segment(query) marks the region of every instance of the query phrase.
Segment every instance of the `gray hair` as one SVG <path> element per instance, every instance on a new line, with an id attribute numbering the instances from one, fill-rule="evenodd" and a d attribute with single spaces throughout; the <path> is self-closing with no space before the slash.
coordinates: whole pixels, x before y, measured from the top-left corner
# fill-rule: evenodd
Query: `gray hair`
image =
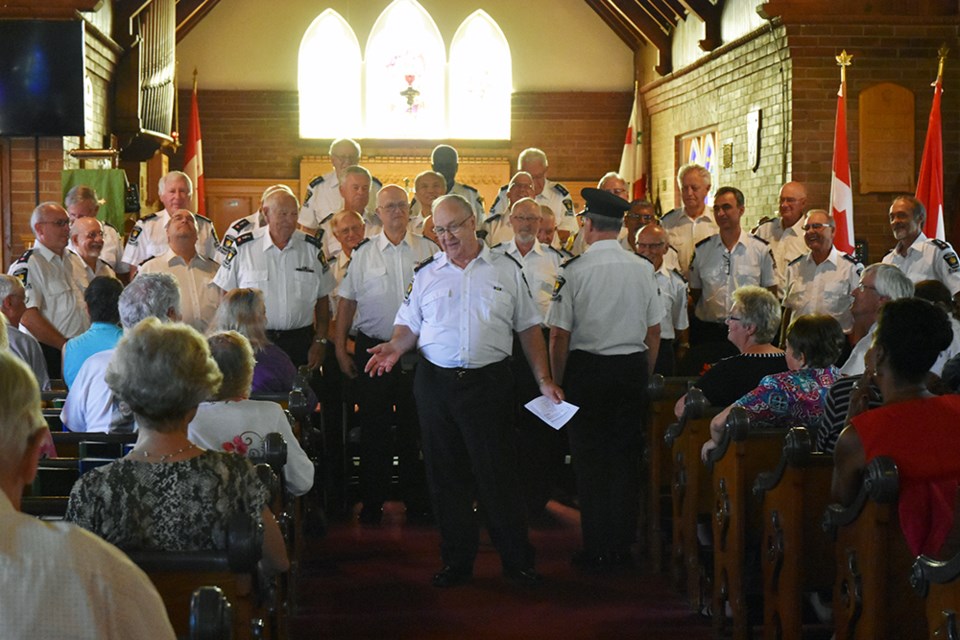
<path id="1" fill-rule="evenodd" d="M 278 183 L 270 186 L 265 189 L 261 197 L 261 204 L 266 201 L 268 197 L 277 192 L 285 192 L 295 197 L 297 196 L 290 187 L 282 183 Z"/>
<path id="2" fill-rule="evenodd" d="M 85 185 L 76 185 L 67 192 L 64 201 L 65 207 L 69 207 L 82 202 L 93 202 L 98 208 L 100 204 L 99 199 L 94 189 Z"/>
<path id="3" fill-rule="evenodd" d="M 9 296 L 18 291 L 23 289 L 23 286 L 19 279 L 13 276 L 4 274 L 0 274 L 0 303 Z"/>
<path id="4" fill-rule="evenodd" d="M 0 471 L 4 472 L 16 468 L 23 457 L 32 438 L 47 426 L 41 411 L 40 390 L 34 374 L 22 360 L 7 349 L 1 349 L 0 354 Z"/>
<path id="5" fill-rule="evenodd" d="M 188 194 L 193 194 L 193 184 L 191 178 L 185 173 L 181 171 L 170 171 L 159 179 L 158 184 L 158 193 L 163 193 L 167 180 L 171 178 L 177 178 L 183 180 L 187 184 L 188 190 Z"/>
<path id="6" fill-rule="evenodd" d="M 466 213 L 470 214 L 470 218 L 475 221 L 475 217 L 474 212 L 469 202 L 462 196 L 458 194 L 447 194 L 437 198 L 433 204 L 433 211 L 436 212 L 439 206 L 449 203 L 454 206 L 460 209 L 462 213 Z"/>
<path id="7" fill-rule="evenodd" d="M 266 319 L 264 298 L 261 290 L 250 288 L 238 288 L 227 292 L 218 308 L 211 327 L 212 332 L 234 331 L 246 337 L 254 350 L 259 351 L 269 344 L 266 332 Z"/>
<path id="8" fill-rule="evenodd" d="M 827 219 L 827 223 L 831 228 L 835 228 L 835 221 L 831 213 L 824 209 L 811 209 L 805 214 L 805 219 L 807 219 L 813 214 L 817 214 L 824 215 Z"/>
<path id="9" fill-rule="evenodd" d="M 780 305 L 775 295 L 765 288 L 753 285 L 746 285 L 735 290 L 732 295 L 736 307 L 740 309 L 741 324 L 755 328 L 754 340 L 761 344 L 769 344 L 775 338 L 780 325 L 781 315 Z"/>
<path id="10" fill-rule="evenodd" d="M 511 178 L 508 184 L 508 190 L 513 187 L 517 178 L 522 175 L 529 177 L 532 183 L 533 177 L 529 172 L 520 170 L 515 173 Z"/>
<path id="11" fill-rule="evenodd" d="M 176 280 L 171 274 L 163 273 L 141 273 L 124 289 L 119 298 L 119 311 L 122 326 L 126 329 L 131 329 L 144 319 L 152 317 L 165 321 L 170 320 L 170 310 L 175 312 L 176 317 L 180 317 L 181 303 L 179 287 Z"/>
<path id="12" fill-rule="evenodd" d="M 925 223 L 927 215 L 925 205 L 919 199 L 912 195 L 906 194 L 901 194 L 892 199 L 890 206 L 892 208 L 897 201 L 902 200 L 910 204 L 911 208 L 911 213 L 914 219 L 922 228 Z"/>
<path id="13" fill-rule="evenodd" d="M 677 182 L 678 186 L 682 186 L 682 181 L 686 174 L 692 171 L 696 172 L 701 179 L 709 186 L 712 184 L 712 177 L 709 171 L 701 165 L 693 163 L 682 165 L 680 168 L 677 175 Z"/>
<path id="14" fill-rule="evenodd" d="M 252 386 L 255 363 L 253 350 L 247 338 L 235 331 L 213 333 L 207 340 L 211 353 L 223 377 L 221 386 L 212 399 L 217 400 L 241 397 L 248 397 Z"/>
<path id="15" fill-rule="evenodd" d="M 875 272 L 875 286 L 877 294 L 890 300 L 913 297 L 915 289 L 914 283 L 896 266 L 882 263 L 874 263 L 864 269 L 861 278 L 870 272 Z"/>
<path id="16" fill-rule="evenodd" d="M 333 155 L 334 149 L 337 145 L 338 146 L 343 143 L 350 143 L 354 148 L 358 159 L 361 155 L 361 145 L 354 140 L 350 138 L 339 138 L 332 141 L 328 151 L 328 155 Z"/>
<path id="17" fill-rule="evenodd" d="M 538 161 L 543 164 L 544 168 L 548 166 L 548 161 L 545 152 L 538 148 L 530 147 L 521 152 L 518 157 L 518 168 L 521 168 L 526 161 Z"/>
<path id="18" fill-rule="evenodd" d="M 626 181 L 619 173 L 614 171 L 610 171 L 603 175 L 599 181 L 597 187 L 598 189 L 602 189 L 605 182 L 610 179 L 617 179 L 625 183 Z"/>
<path id="19" fill-rule="evenodd" d="M 535 199 L 530 197 L 524 197 L 515 202 L 510 209 L 511 213 L 514 211 L 522 204 L 525 206 L 532 205 L 532 207 L 536 208 L 538 215 L 538 217 L 542 218 L 543 214 L 541 210 L 541 205 L 537 203 Z"/>
<path id="20" fill-rule="evenodd" d="M 45 210 L 53 208 L 62 208 L 57 202 L 51 201 L 48 201 L 41 203 L 35 207 L 31 214 L 30 221 L 30 227 L 36 237 L 37 235 L 36 225 L 41 222 L 42 217 Z"/>
<path id="21" fill-rule="evenodd" d="M 346 181 L 346 178 L 350 175 L 363 175 L 368 182 L 372 184 L 372 177 L 370 172 L 364 167 L 360 165 L 352 165 L 344 169 L 342 181 Z"/>
<path id="22" fill-rule="evenodd" d="M 195 329 L 182 323 L 165 323 L 151 316 L 133 327 L 119 342 L 105 373 L 105 381 L 116 397 L 129 405 L 140 427 L 157 431 L 170 431 L 203 401 L 211 397 L 219 388 L 223 377 L 211 355 L 207 343 Z"/>

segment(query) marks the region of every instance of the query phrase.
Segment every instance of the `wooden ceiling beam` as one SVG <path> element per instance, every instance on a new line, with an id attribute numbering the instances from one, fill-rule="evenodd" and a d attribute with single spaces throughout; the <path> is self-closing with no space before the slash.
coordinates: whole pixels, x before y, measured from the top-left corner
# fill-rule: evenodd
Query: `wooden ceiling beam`
<path id="1" fill-rule="evenodd" d="M 883 24 L 903 22 L 907 24 L 922 23 L 932 18 L 955 18 L 948 23 L 956 25 L 956 18 L 960 18 L 960 9 L 957 2 L 950 0 L 918 0 L 914 2 L 906 3 L 899 0 L 844 0 L 840 2 L 833 0 L 767 0 L 757 5 L 757 13 L 766 20 L 780 17 L 785 23 L 818 23 L 854 20 L 863 24 Z"/>
<path id="2" fill-rule="evenodd" d="M 176 39 L 178 43 L 218 4 L 219 0 L 176 0 Z"/>
<path id="3" fill-rule="evenodd" d="M 716 0 L 716 5 L 709 0 L 679 0 L 683 5 L 693 14 L 705 23 L 705 38 L 698 43 L 702 51 L 712 51 L 722 44 L 721 25 L 721 18 L 724 0 Z"/>
<path id="4" fill-rule="evenodd" d="M 624 20 L 623 16 L 617 11 L 611 8 L 606 0 L 586 0 L 587 4 L 592 8 L 611 29 L 632 51 L 636 52 L 640 45 L 646 42 L 642 35 L 636 27 L 630 23 Z"/>
<path id="5" fill-rule="evenodd" d="M 660 75 L 666 75 L 672 72 L 672 52 L 670 36 L 674 25 L 664 26 L 650 16 L 646 10 L 642 10 L 640 5 L 633 0 L 611 0 L 617 9 L 643 36 L 649 43 L 656 47 L 659 53 L 659 62 L 655 69 Z"/>
<path id="6" fill-rule="evenodd" d="M 104 0 L 8 0 L 0 3 L 0 18 L 68 19 L 76 17 L 78 11 L 96 11 L 101 5 Z"/>

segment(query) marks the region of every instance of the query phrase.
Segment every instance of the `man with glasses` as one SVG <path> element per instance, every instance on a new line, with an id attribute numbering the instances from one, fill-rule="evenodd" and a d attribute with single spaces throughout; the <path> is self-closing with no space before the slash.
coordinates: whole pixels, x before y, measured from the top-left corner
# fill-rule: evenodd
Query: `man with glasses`
<path id="1" fill-rule="evenodd" d="M 712 179 L 708 169 L 696 164 L 688 164 L 681 167 L 678 173 L 677 182 L 681 195 L 682 206 L 664 215 L 661 220 L 661 224 L 667 232 L 671 245 L 678 253 L 680 270 L 683 275 L 688 276 L 695 245 L 705 238 L 717 233 L 718 225 L 710 211 L 706 207 L 706 199 L 710 191 Z"/>
<path id="2" fill-rule="evenodd" d="M 545 175 L 548 169 L 548 161 L 545 152 L 540 149 L 531 147 L 522 151 L 518 158 L 518 171 L 525 172 L 532 177 L 532 192 L 522 197 L 532 197 L 540 204 L 549 206 L 557 217 L 560 240 L 565 243 L 570 233 L 576 231 L 573 202 L 567 189 L 561 184 L 547 179 Z M 514 201 L 507 202 L 507 192 L 510 185 L 504 185 L 500 190 L 490 210 L 489 218 L 495 214 L 505 214 L 512 206 Z"/>
<path id="3" fill-rule="evenodd" d="M 64 204 L 72 224 L 81 218 L 88 217 L 96 218 L 100 207 L 100 201 L 94 189 L 84 185 L 77 185 L 70 189 L 65 197 Z M 129 266 L 121 261 L 124 248 L 123 241 L 118 231 L 109 223 L 103 223 L 103 247 L 99 257 L 110 266 L 123 280 L 129 272 Z"/>
<path id="4" fill-rule="evenodd" d="M 929 279 L 938 280 L 946 286 L 955 300 L 960 292 L 960 259 L 950 244 L 942 240 L 929 238 L 922 232 L 926 219 L 926 211 L 923 203 L 913 196 L 901 195 L 894 199 L 889 210 L 890 225 L 898 244 L 882 259 L 883 263 L 898 267 L 915 283 Z"/>
<path id="5" fill-rule="evenodd" d="M 258 210 L 247 216 L 242 217 L 232 222 L 227 229 L 219 245 L 215 260 L 221 264 L 235 245 L 237 237 L 245 233 L 249 233 L 266 226 L 266 221 L 262 210 L 263 204 L 267 197 L 276 190 L 283 190 L 294 196 L 292 189 L 284 184 L 275 184 L 266 188 L 262 194 Z"/>
<path id="6" fill-rule="evenodd" d="M 86 331 L 89 323 L 82 295 L 88 283 L 85 264 L 78 255 L 68 250 L 70 221 L 66 210 L 55 202 L 44 202 L 33 210 L 30 221 L 36 240 L 34 248 L 26 251 L 10 267 L 8 273 L 21 281 L 26 293 L 26 308 L 20 320 L 21 328 L 40 342 L 50 378 L 61 378 L 61 350 L 66 340 Z"/>
<path id="7" fill-rule="evenodd" d="M 433 242 L 408 231 L 410 208 L 405 190 L 397 185 L 387 185 L 378 193 L 376 210 L 383 225 L 383 231 L 364 241 L 354 250 L 347 272 L 340 285 L 334 346 L 340 370 L 348 378 L 357 379 L 357 386 L 361 435 L 360 497 L 363 504 L 359 517 L 362 524 L 378 524 L 382 516 L 382 506 L 389 496 L 390 482 L 395 438 L 400 467 L 401 493 L 406 504 L 408 519 L 425 516 L 429 511 L 423 471 L 419 466 L 418 426 L 415 409 L 412 405 L 412 373 L 397 368 L 382 377 L 357 376 L 370 358 L 369 349 L 388 340 L 393 333 L 393 324 L 416 265 L 430 258 L 439 249 Z M 348 335 L 352 325 L 356 332 L 355 353 L 348 353 Z"/>
<path id="8" fill-rule="evenodd" d="M 676 375 L 676 362 L 682 360 L 689 348 L 689 321 L 687 307 L 687 284 L 678 269 L 669 267 L 665 259 L 671 250 L 665 230 L 655 222 L 642 227 L 637 234 L 635 243 L 636 253 L 649 260 L 653 265 L 664 311 L 664 316 L 660 323 L 660 348 L 654 369 L 654 373 L 670 376 Z"/>
<path id="9" fill-rule="evenodd" d="M 108 276 L 115 277 L 116 273 L 107 262 L 102 259 L 102 254 L 105 244 L 105 225 L 95 217 L 86 216 L 75 219 L 70 228 L 70 242 L 67 248 L 80 257 L 85 264 L 88 283 L 96 276 Z"/>
<path id="10" fill-rule="evenodd" d="M 451 587 L 470 581 L 478 548 L 478 516 L 474 509 L 475 498 L 483 507 L 491 537 L 501 557 L 505 577 L 523 585 L 536 585 L 542 580 L 534 569 L 533 548 L 529 543 L 517 469 L 512 373 L 509 360 L 513 345 L 513 332 L 517 332 L 541 393 L 558 403 L 564 394 L 552 380 L 540 325 L 541 317 L 524 280 L 521 266 L 511 257 L 490 251 L 476 236 L 476 218 L 468 202 L 459 195 L 444 195 L 434 203 L 434 228 L 443 250 L 419 266 L 407 296 L 396 317 L 391 341 L 373 347 L 364 371 L 379 377 L 394 369 L 403 354 L 417 348 L 421 355 L 413 387 L 421 424 L 427 476 L 441 536 L 442 569 L 432 577 L 436 587 Z"/>
<path id="11" fill-rule="evenodd" d="M 489 247 L 511 240 L 514 233 L 509 220 L 509 213 L 516 202 L 523 198 L 534 198 L 534 179 L 530 174 L 524 171 L 518 171 L 511 179 L 510 183 L 505 187 L 506 193 L 506 201 L 499 211 L 493 212 L 485 218 L 480 234 Z M 499 196 L 496 204 L 501 201 Z"/>
<path id="12" fill-rule="evenodd" d="M 344 199 L 341 193 L 340 184 L 348 167 L 358 165 L 361 157 L 361 147 L 357 142 L 349 138 L 341 138 L 333 141 L 329 148 L 329 155 L 333 170 L 310 181 L 303 203 L 298 220 L 301 230 L 313 236 L 324 223 L 328 223 L 334 214 L 344 208 Z M 368 199 L 358 213 L 372 212 Z M 373 179 L 370 188 L 376 191 L 381 187 L 380 181 Z"/>
<path id="13" fill-rule="evenodd" d="M 741 230 L 740 220 L 744 212 L 745 202 L 742 192 L 734 187 L 721 187 L 716 193 L 713 209 L 719 232 L 697 243 L 690 267 L 690 285 L 692 300 L 695 305 L 694 316 L 691 320 L 691 345 L 717 344 L 730 355 L 737 353 L 727 338 L 726 316 L 733 303 L 732 294 L 737 288 L 747 285 L 755 285 L 767 288 L 776 295 L 777 290 L 774 257 L 766 242 Z"/>
<path id="14" fill-rule="evenodd" d="M 810 252 L 795 259 L 787 266 L 783 305 L 793 317 L 814 313 L 827 314 L 837 319 L 846 334 L 854 328 L 851 308 L 854 292 L 858 286 L 863 268 L 855 259 L 837 250 L 833 245 L 835 225 L 831 216 L 825 210 L 813 209 L 807 215 L 801 227 L 804 233 L 804 241 Z M 788 326 L 790 320 L 786 317 L 782 326 Z"/>
<path id="15" fill-rule="evenodd" d="M 753 231 L 754 235 L 766 241 L 771 248 L 777 268 L 777 284 L 781 292 L 785 291 L 785 285 L 787 266 L 790 262 L 807 253 L 803 231 L 799 223 L 803 217 L 807 199 L 805 186 L 798 182 L 788 182 L 781 187 L 779 194 L 779 217 L 766 220 Z"/>
<path id="16" fill-rule="evenodd" d="M 887 301 L 914 296 L 914 285 L 900 269 L 892 265 L 876 263 L 865 268 L 860 277 L 859 285 L 854 289 L 851 310 L 853 321 L 852 337 L 858 340 L 847 360 L 841 368 L 841 373 L 846 376 L 859 375 L 863 373 L 865 368 L 864 358 L 872 342 L 880 309 Z"/>

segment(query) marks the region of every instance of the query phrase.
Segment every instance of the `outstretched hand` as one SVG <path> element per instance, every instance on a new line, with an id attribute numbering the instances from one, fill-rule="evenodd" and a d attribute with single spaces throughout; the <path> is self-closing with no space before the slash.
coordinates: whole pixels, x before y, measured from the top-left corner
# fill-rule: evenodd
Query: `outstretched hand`
<path id="1" fill-rule="evenodd" d="M 399 360 L 402 353 L 392 342 L 385 342 L 366 350 L 371 356 L 363 370 L 371 376 L 369 377 L 380 376 L 390 372 Z"/>

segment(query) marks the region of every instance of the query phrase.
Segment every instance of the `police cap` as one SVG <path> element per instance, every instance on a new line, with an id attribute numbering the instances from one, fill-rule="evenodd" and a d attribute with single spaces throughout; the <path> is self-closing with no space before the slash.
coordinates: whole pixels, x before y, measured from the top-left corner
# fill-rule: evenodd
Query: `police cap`
<path id="1" fill-rule="evenodd" d="M 623 218 L 624 213 L 630 209 L 630 203 L 616 195 L 609 192 L 594 188 L 585 188 L 581 190 L 581 195 L 584 199 L 586 203 L 584 214 L 605 217 L 618 220 Z"/>

